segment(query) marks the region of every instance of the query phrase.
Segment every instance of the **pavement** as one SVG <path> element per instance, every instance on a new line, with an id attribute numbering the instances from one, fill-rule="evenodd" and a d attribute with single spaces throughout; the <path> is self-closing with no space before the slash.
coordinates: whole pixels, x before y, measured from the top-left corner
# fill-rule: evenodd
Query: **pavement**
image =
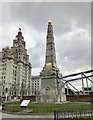
<path id="1" fill-rule="evenodd" d="M 33 115 L 29 114 L 28 115 L 24 114 L 20 115 L 21 114 L 14 114 L 2 113 L 2 106 L 0 106 L 0 120 L 54 120 L 54 116 L 50 114 L 50 115 L 45 114 L 47 115 L 37 115 L 35 114 L 36 115 L 31 114 Z"/>
<path id="2" fill-rule="evenodd" d="M 0 106 L 0 120 L 2 119 L 2 106 Z"/>
<path id="3" fill-rule="evenodd" d="M 54 116 L 52 115 L 23 115 L 9 114 L 0 112 L 0 120 L 54 120 Z"/>
<path id="4" fill-rule="evenodd" d="M 0 112 L 0 120 L 2 119 L 2 112 Z"/>
<path id="5" fill-rule="evenodd" d="M 53 116 L 39 115 L 34 115 L 36 116 L 30 115 L 31 116 L 27 115 L 15 115 L 3 114 L 2 112 L 2 120 L 53 120 Z"/>
<path id="6" fill-rule="evenodd" d="M 2 106 L 0 106 L 0 112 L 2 110 Z"/>

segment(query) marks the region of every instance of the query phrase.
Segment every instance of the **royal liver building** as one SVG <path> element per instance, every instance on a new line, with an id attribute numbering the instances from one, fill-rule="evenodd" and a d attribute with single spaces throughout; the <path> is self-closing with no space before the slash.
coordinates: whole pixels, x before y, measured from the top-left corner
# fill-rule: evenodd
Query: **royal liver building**
<path id="1" fill-rule="evenodd" d="M 41 78 L 41 102 L 61 102 L 66 100 L 65 94 L 65 90 L 63 86 L 64 86 L 62 80 L 61 82 L 60 77 L 63 75 L 61 75 L 59 70 L 57 66 L 56 59 L 56 55 L 55 46 L 53 32 L 53 27 L 51 21 L 49 21 L 48 24 L 46 40 L 46 49 L 45 64 L 43 68 L 43 69 L 40 74 Z"/>
<path id="2" fill-rule="evenodd" d="M 19 31 L 18 33 L 13 41 L 13 46 L 11 48 L 7 47 L 2 49 L 2 52 L 0 52 L 0 79 L 1 83 L 0 84 L 2 88 L 2 90 L 1 95 L 3 99 L 9 100 L 15 97 L 22 96 L 27 96 L 31 95 L 31 86 L 30 88 L 31 82 L 30 84 L 31 80 L 31 65 L 29 61 L 29 55 L 27 53 L 27 49 L 25 48 L 26 44 L 24 40 L 24 36 L 23 38 L 21 30 L 19 27 Z"/>

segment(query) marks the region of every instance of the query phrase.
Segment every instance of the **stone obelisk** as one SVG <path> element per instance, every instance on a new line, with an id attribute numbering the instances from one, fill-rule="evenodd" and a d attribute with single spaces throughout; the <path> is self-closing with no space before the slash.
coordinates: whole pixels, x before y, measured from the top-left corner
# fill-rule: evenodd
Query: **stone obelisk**
<path id="1" fill-rule="evenodd" d="M 62 93 L 62 89 L 65 89 L 61 87 L 62 82 L 61 82 L 59 78 L 60 78 L 61 75 L 58 68 L 57 69 L 56 56 L 55 45 L 53 33 L 53 26 L 51 21 L 49 19 L 48 24 L 47 32 L 46 41 L 46 53 L 45 60 L 45 64 L 42 71 L 40 72 L 41 80 L 41 102 L 54 102 L 65 101 L 65 95 L 63 91 Z"/>

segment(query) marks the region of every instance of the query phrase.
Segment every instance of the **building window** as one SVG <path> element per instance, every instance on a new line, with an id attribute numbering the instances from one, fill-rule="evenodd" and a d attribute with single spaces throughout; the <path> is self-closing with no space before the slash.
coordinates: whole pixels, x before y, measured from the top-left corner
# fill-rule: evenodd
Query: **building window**
<path id="1" fill-rule="evenodd" d="M 17 69 L 17 66 L 15 66 L 15 69 Z"/>
<path id="2" fill-rule="evenodd" d="M 36 96 L 36 92 L 35 90 L 35 94 Z"/>
<path id="3" fill-rule="evenodd" d="M 4 97 L 4 92 L 2 93 L 3 95 Z"/>
<path id="4" fill-rule="evenodd" d="M 16 75 L 16 70 L 15 72 L 15 77 Z"/>

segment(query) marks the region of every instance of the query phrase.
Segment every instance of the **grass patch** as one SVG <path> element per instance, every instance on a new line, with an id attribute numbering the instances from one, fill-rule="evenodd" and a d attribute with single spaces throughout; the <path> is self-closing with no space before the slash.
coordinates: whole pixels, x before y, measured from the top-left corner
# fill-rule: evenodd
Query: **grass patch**
<path id="1" fill-rule="evenodd" d="M 81 103 L 72 102 L 68 103 L 58 104 L 51 104 L 45 103 L 47 104 L 43 103 L 32 103 L 30 102 L 28 106 L 28 110 L 34 113 L 50 113 L 55 111 L 53 110 L 69 111 L 67 110 L 72 111 L 88 110 L 91 110 L 91 104 Z M 6 103 L 5 106 L 5 111 L 12 112 L 19 112 L 20 110 L 20 102 L 14 102 L 10 103 Z"/>

